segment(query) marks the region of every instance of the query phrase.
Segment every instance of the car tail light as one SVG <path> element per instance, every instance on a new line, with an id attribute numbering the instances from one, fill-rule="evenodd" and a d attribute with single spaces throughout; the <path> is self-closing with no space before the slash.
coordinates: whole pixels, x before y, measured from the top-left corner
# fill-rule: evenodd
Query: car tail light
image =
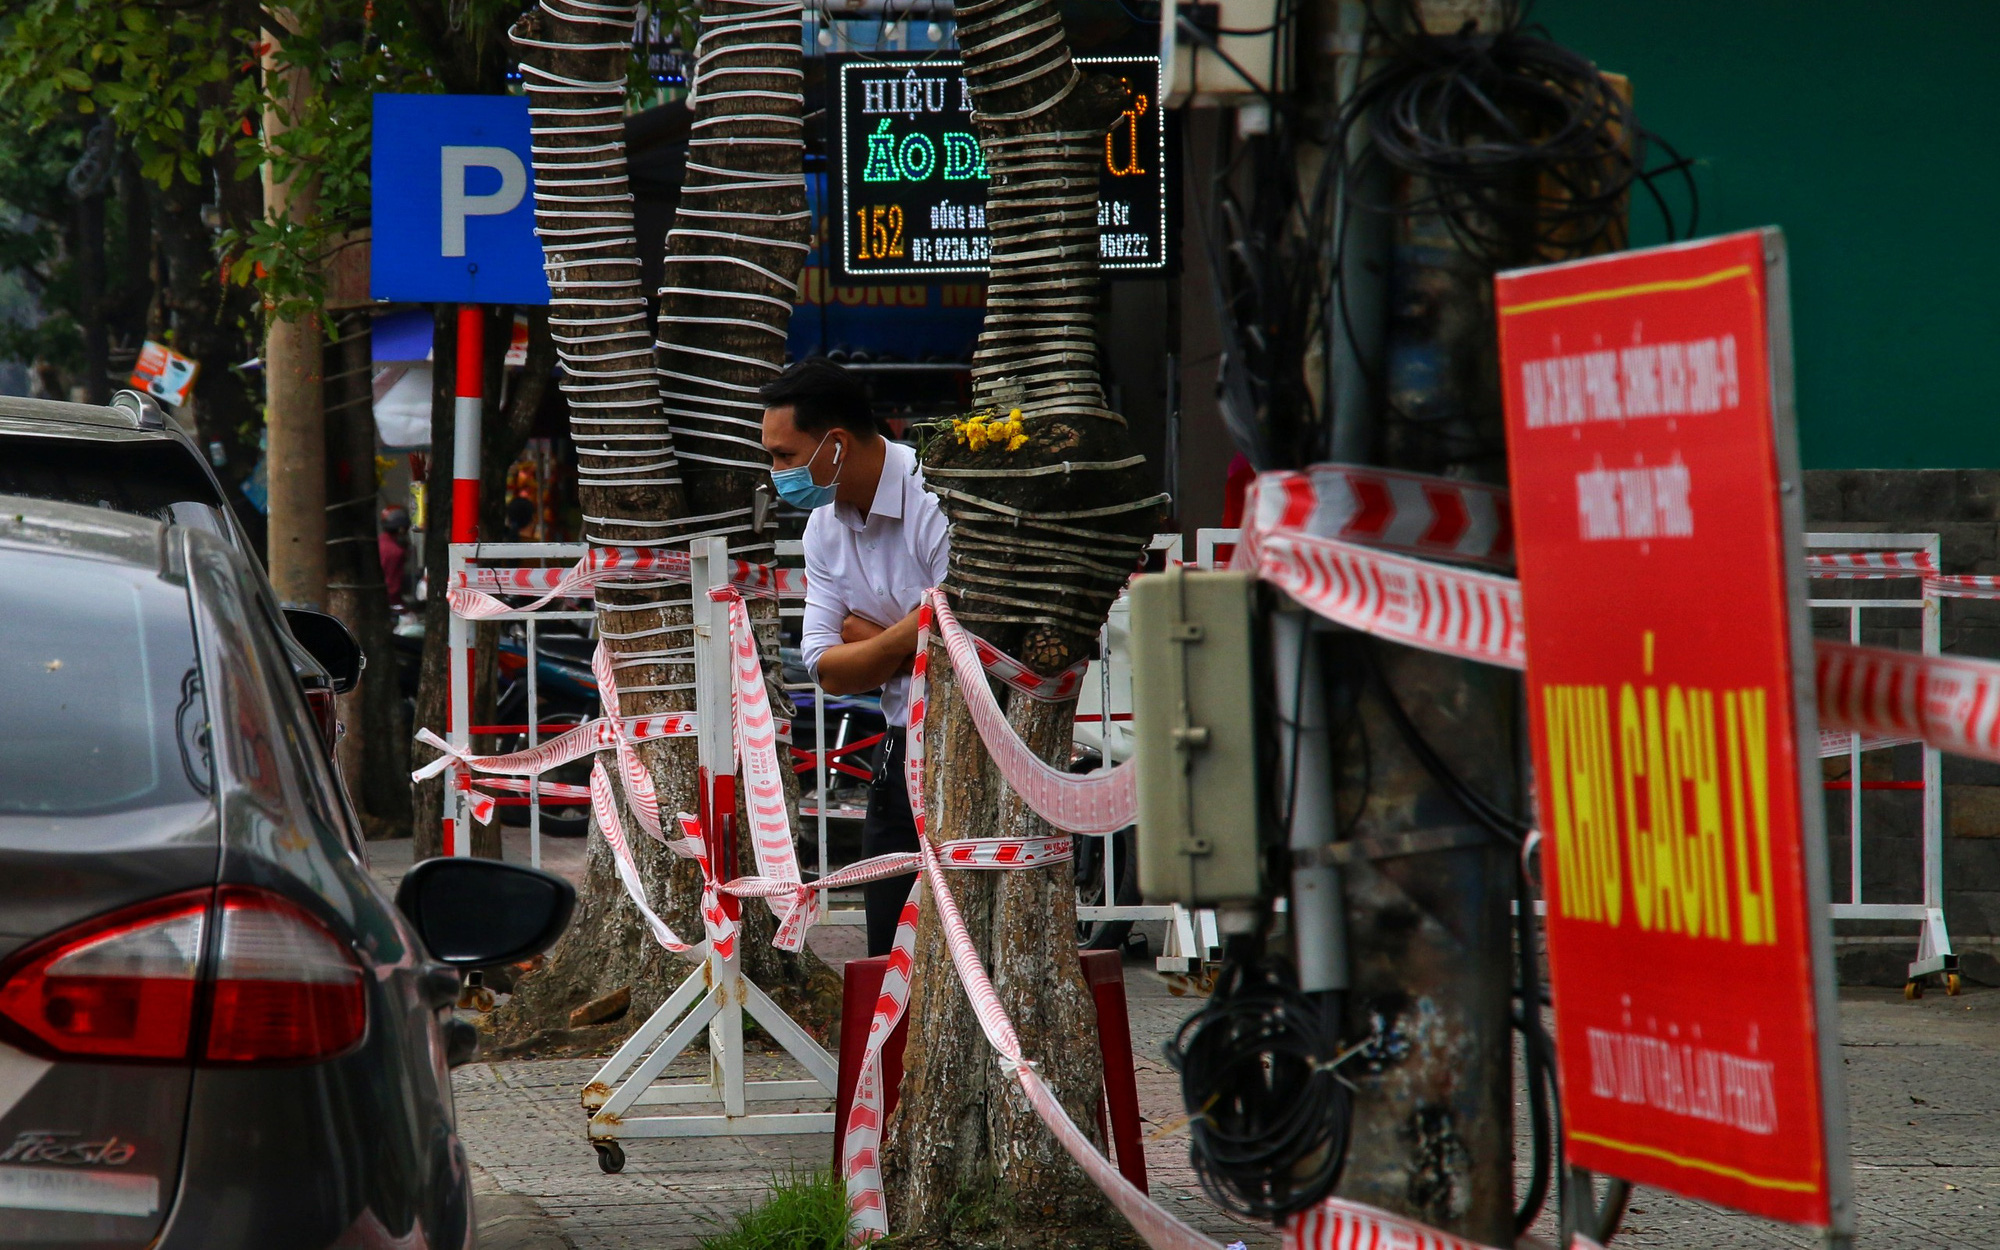
<path id="1" fill-rule="evenodd" d="M 240 885 L 184 892 L 101 916 L 25 948 L 0 966 L 0 1033 L 50 1058 L 199 1062 L 232 1065 L 306 1062 L 338 1055 L 358 1042 L 366 1030 L 366 973 L 345 943 L 301 907 L 269 892 Z M 217 926 L 204 973 L 204 940 L 212 923 Z"/>
<path id="2" fill-rule="evenodd" d="M 319 731 L 322 744 L 326 752 L 330 755 L 338 742 L 338 730 L 336 696 L 329 687 L 310 687 L 303 690 L 306 701 Z"/>
<path id="3" fill-rule="evenodd" d="M 274 895 L 243 887 L 224 887 L 221 892 L 220 923 L 213 980 L 212 1008 L 203 1055 L 207 1062 L 238 1064 L 309 1061 L 338 1054 L 359 1041 L 367 1025 L 364 971 L 345 944 L 303 909 Z"/>
<path id="4" fill-rule="evenodd" d="M 59 1056 L 165 1060 L 185 1058 L 189 1051 L 210 890 L 202 889 L 161 899 L 100 917 L 19 952 L 0 986 L 0 1014 L 34 1049 Z"/>

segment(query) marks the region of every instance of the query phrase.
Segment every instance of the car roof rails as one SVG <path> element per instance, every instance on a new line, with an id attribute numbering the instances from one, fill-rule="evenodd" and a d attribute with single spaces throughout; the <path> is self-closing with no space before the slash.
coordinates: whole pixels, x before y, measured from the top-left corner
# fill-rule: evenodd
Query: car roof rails
<path id="1" fill-rule="evenodd" d="M 124 410 L 136 420 L 137 427 L 141 429 L 163 429 L 167 427 L 167 417 L 159 403 L 150 395 L 131 389 L 122 389 L 113 396 L 111 406 Z"/>

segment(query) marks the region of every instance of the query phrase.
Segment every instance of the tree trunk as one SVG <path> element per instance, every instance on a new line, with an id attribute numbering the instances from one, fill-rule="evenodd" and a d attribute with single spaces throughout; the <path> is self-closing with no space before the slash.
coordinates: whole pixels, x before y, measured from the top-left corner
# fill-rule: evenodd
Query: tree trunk
<path id="1" fill-rule="evenodd" d="M 658 362 L 649 331 L 621 139 L 632 10 L 566 6 L 557 0 L 526 15 L 514 28 L 536 127 L 537 210 L 553 297 L 551 316 L 580 464 L 579 496 L 592 545 L 680 549 L 700 534 L 729 533 L 735 554 L 768 559 L 771 541 L 749 531 L 749 496 L 762 465 L 739 444 L 716 438 L 721 430 L 740 440 L 756 428 L 754 391 L 782 362 L 785 323 L 803 255 L 805 229 L 797 99 L 731 111 L 785 115 L 779 119 L 734 123 L 739 149 L 714 164 L 751 159 L 762 176 L 752 192 L 723 187 L 727 174 L 690 167 L 689 186 L 707 186 L 691 207 L 702 229 L 790 230 L 801 242 L 774 257 L 755 240 L 671 237 L 661 327 Z M 560 1025 L 575 1005 L 623 987 L 631 989 L 633 1025 L 657 1006 L 685 971 L 639 925 L 602 838 L 592 838 L 578 914 L 543 970 L 522 981 L 496 1027 L 512 1040 Z M 599 631 L 611 651 L 625 716 L 692 707 L 688 590 L 626 585 L 597 591 Z M 824 1028 L 837 1008 L 838 984 L 816 957 L 772 952 L 768 908 L 744 908 L 745 973 L 809 1023 Z M 648 893 L 677 934 L 699 936 L 699 869 L 644 839 L 629 838 Z M 694 745 L 684 738 L 640 744 L 664 813 L 696 809 Z M 796 94 L 798 23 L 795 11 L 784 30 L 748 38 L 727 23 L 731 12 L 756 12 L 757 5 L 712 3 L 704 8 L 704 57 L 727 56 L 728 43 L 759 43 L 733 63 L 750 64 L 787 40 Z M 708 313 L 756 320 L 751 327 L 705 324 L 683 310 L 693 301 Z M 741 255 L 753 265 L 674 260 L 692 253 Z M 704 105 L 695 124 L 715 126 L 728 115 Z M 768 74 L 738 76 L 730 88 L 755 89 Z M 789 147 L 756 138 L 767 133 L 790 135 Z M 675 344 L 693 336 L 703 344 L 695 353 Z M 791 195 L 768 184 L 789 177 Z"/>
<path id="2" fill-rule="evenodd" d="M 283 316 L 269 309 L 263 357 L 266 378 L 267 492 L 269 525 L 267 562 L 272 583 L 282 603 L 318 609 L 326 603 L 325 435 L 323 405 L 321 309 Z M 284 62 L 281 46 L 283 31 L 266 27 L 263 71 L 270 96 L 285 95 L 288 109 L 266 108 L 263 120 L 266 144 L 278 144 L 289 125 L 287 118 L 303 115 L 312 86 L 309 72 Z M 272 224 L 312 222 L 317 216 L 317 173 L 303 170 L 282 181 L 273 177 L 271 164 L 264 166 L 266 213 Z"/>
<path id="3" fill-rule="evenodd" d="M 360 310 L 339 315 L 325 355 L 327 446 L 328 609 L 348 626 L 369 661 L 358 687 L 338 700 L 338 716 L 347 730 L 338 747 L 339 765 L 369 838 L 409 836 L 409 731 L 403 726 L 388 601 L 377 549 L 377 506 L 369 315 Z"/>
<path id="4" fill-rule="evenodd" d="M 975 406 L 1002 415 L 1018 407 L 1028 442 L 1018 450 L 941 435 L 927 451 L 925 473 L 952 520 L 952 556 L 945 588 L 962 623 L 1041 673 L 1056 673 L 1088 655 L 1109 606 L 1142 552 L 1159 506 L 1122 421 L 1105 406 L 1096 355 L 1097 190 L 1104 129 L 1120 112 L 1116 84 L 1084 78 L 1072 66 L 1055 1 L 984 0 L 959 10 L 959 35 L 987 164 L 992 260 L 988 310 L 973 368 Z M 935 907 L 926 905 L 920 926 L 901 1102 L 890 1123 L 882 1170 L 898 1245 L 1027 1247 L 1135 1245 L 1137 1239 L 1044 1128 L 992 1057 L 952 968 Z M 949 884 L 1026 1050 L 1079 1126 L 1093 1126 L 1102 1081 L 1093 1004 L 1079 967 L 1070 867 L 954 874 Z M 1002 782 L 974 730 L 945 649 L 933 642 L 927 722 L 929 834 L 934 840 L 1052 833 Z M 1067 763 L 1075 703 L 1040 703 L 1002 689 L 1010 725 L 1043 759 Z M 1068 461 L 1075 472 L 1031 472 Z"/>

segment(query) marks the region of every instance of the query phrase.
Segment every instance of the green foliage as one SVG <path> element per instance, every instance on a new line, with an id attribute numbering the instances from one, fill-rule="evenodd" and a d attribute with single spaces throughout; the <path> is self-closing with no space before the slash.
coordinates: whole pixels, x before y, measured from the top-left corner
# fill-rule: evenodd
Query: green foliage
<path id="1" fill-rule="evenodd" d="M 233 76 L 223 5 L 146 5 L 85 0 L 28 0 L 10 5 L 4 37 L 0 37 L 0 92 L 9 124 L 22 124 L 30 133 L 75 117 L 109 116 L 133 150 L 144 175 L 164 187 L 176 177 L 199 183 L 202 169 L 195 153 L 214 149 L 204 143 L 204 101 Z"/>
<path id="2" fill-rule="evenodd" d="M 771 1191 L 764 1202 L 736 1220 L 729 1230 L 701 1241 L 701 1250 L 844 1250 L 848 1242 L 849 1213 L 844 1182 L 835 1172 L 812 1172 L 773 1177 Z"/>
<path id="3" fill-rule="evenodd" d="M 282 317 L 300 314 L 323 300 L 326 262 L 345 234 L 369 225 L 372 96 L 379 92 L 426 93 L 444 91 L 410 4 L 392 0 L 317 0 L 284 11 L 289 22 L 270 51 L 267 73 L 241 76 L 234 84 L 229 113 L 257 121 L 232 136 L 241 176 L 267 172 L 272 181 L 310 180 L 313 209 L 298 220 L 283 212 L 223 233 L 218 241 L 229 281 L 255 284 L 267 307 Z M 449 7 L 475 28 L 517 10 L 495 0 L 478 0 L 470 5 Z"/>
<path id="4" fill-rule="evenodd" d="M 83 363 L 82 338 L 72 312 L 77 290 L 73 270 L 64 251 L 64 225 L 73 209 L 64 180 L 81 152 L 84 128 L 73 122 L 49 126 L 34 134 L 0 124 L 0 273 L 9 276 L 7 296 L 0 310 L 0 358 L 26 361 L 43 360 L 72 372 Z M 53 312 L 36 322 L 24 311 L 37 304 Z"/>

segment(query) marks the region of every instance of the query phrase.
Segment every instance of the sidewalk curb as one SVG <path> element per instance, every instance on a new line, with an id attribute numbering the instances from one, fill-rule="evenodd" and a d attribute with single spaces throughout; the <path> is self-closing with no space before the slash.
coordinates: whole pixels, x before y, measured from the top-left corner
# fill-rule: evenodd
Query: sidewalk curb
<path id="1" fill-rule="evenodd" d="M 489 1172 L 475 1164 L 471 1166 L 474 1215 L 476 1229 L 474 1243 L 479 1250 L 574 1250 L 574 1245 L 551 1216 L 532 1198 L 506 1191 Z"/>

